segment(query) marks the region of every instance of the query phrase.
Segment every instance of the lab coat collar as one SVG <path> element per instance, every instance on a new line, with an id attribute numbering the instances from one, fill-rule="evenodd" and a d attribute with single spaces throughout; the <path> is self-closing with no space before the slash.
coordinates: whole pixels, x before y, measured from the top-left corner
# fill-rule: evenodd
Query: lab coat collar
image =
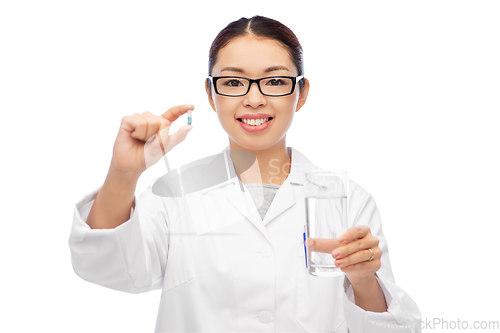
<path id="1" fill-rule="evenodd" d="M 232 182 L 234 185 L 231 190 L 227 192 L 227 199 L 237 210 L 251 221 L 263 234 L 267 236 L 267 232 L 265 226 L 286 210 L 295 205 L 300 196 L 297 192 L 302 190 L 304 183 L 304 171 L 311 169 L 317 169 L 317 167 L 312 163 L 301 153 L 297 150 L 291 147 L 287 147 L 287 151 L 291 159 L 291 168 L 290 173 L 277 192 L 263 220 L 261 218 L 255 205 L 251 206 L 248 203 L 253 201 L 250 194 L 244 185 L 238 177 L 231 178 L 228 182 Z M 226 157 L 227 167 L 231 174 L 236 175 L 234 168 L 229 152 L 230 149 L 228 145 L 222 152 Z"/>
<path id="2" fill-rule="evenodd" d="M 298 150 L 292 147 L 287 147 L 287 152 L 291 159 L 291 164 L 292 162 L 290 173 L 285 181 L 293 185 L 304 186 L 304 177 L 305 171 L 319 168 L 314 164 Z M 231 150 L 229 145 L 221 151 L 227 156 L 228 167 L 231 173 L 231 174 L 235 175 L 234 167 L 229 153 L 227 152 Z"/>

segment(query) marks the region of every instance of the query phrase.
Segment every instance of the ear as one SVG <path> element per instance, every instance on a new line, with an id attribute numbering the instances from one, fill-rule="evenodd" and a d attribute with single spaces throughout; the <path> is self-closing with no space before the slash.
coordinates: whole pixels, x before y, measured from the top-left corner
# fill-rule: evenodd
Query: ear
<path id="1" fill-rule="evenodd" d="M 306 102 L 309 90 L 310 84 L 308 79 L 304 78 L 304 88 L 302 89 L 299 88 L 300 93 L 298 102 L 297 103 L 296 111 L 294 112 L 298 112 L 300 109 L 305 103 Z"/>
<path id="2" fill-rule="evenodd" d="M 205 82 L 205 87 L 208 98 L 208 100 L 213 110 L 216 112 L 215 105 L 212 96 L 213 96 L 212 91 L 211 82 L 209 78 L 207 78 Z"/>

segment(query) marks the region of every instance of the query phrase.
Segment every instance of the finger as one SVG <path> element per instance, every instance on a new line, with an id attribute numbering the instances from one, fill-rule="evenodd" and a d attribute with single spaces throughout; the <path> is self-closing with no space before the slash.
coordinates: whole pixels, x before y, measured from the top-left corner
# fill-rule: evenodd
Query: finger
<path id="1" fill-rule="evenodd" d="M 165 155 L 167 152 L 165 148 L 169 139 L 169 132 L 171 124 L 171 122 L 165 118 L 161 116 L 160 117 L 161 124 L 160 126 L 157 133 L 158 137 L 158 143 L 160 147 L 162 155 Z"/>
<path id="2" fill-rule="evenodd" d="M 164 117 L 154 115 L 148 111 L 147 111 L 140 115 L 144 120 L 145 118 L 146 123 L 145 138 L 146 136 L 149 141 L 155 134 L 157 134 L 162 124 L 168 121 L 163 118 Z"/>
<path id="3" fill-rule="evenodd" d="M 160 117 L 154 115 L 147 111 L 142 114 L 135 113 L 131 118 L 130 121 L 134 130 L 130 133 L 132 137 L 145 142 L 149 140 L 157 131 L 160 125 Z"/>
<path id="4" fill-rule="evenodd" d="M 337 239 L 330 239 L 312 238 L 308 238 L 307 240 L 307 244 L 309 247 L 310 251 L 325 253 L 330 253 L 334 250 L 340 245 Z"/>
<path id="5" fill-rule="evenodd" d="M 338 236 L 338 241 L 341 243 L 349 243 L 353 241 L 354 240 L 362 238 L 370 232 L 370 228 L 368 226 L 360 225 L 349 229 L 343 234 L 339 237 Z"/>
<path id="6" fill-rule="evenodd" d="M 120 125 L 121 128 L 130 133 L 134 131 L 135 127 L 134 122 L 134 118 L 131 116 L 124 116 Z"/>
<path id="7" fill-rule="evenodd" d="M 128 132 L 129 132 L 132 137 L 146 142 L 145 133 L 146 121 L 140 116 L 141 115 L 137 113 L 132 116 L 127 116 L 122 119 L 121 128 L 122 128 Z"/>
<path id="8" fill-rule="evenodd" d="M 372 248 L 378 247 L 378 239 L 372 236 L 372 237 L 362 239 L 354 241 L 345 245 L 340 246 L 332 252 L 332 256 L 337 259 L 343 258 L 357 252 L 363 251 L 367 249 Z"/>
<path id="9" fill-rule="evenodd" d="M 381 264 L 380 260 L 374 260 L 370 261 L 365 261 L 351 265 L 347 266 L 341 267 L 342 272 L 354 272 L 352 271 L 361 272 L 363 271 L 368 272 L 374 272 L 374 273 L 380 269 L 381 265 Z"/>
<path id="10" fill-rule="evenodd" d="M 176 132 L 170 135 L 166 141 L 163 141 L 163 145 L 165 150 L 165 153 L 167 153 L 171 150 L 177 145 L 181 142 L 184 141 L 187 136 L 187 133 L 194 127 L 191 125 L 185 125 L 181 127 Z M 163 139 L 163 133 L 159 133 L 162 137 Z"/>
<path id="11" fill-rule="evenodd" d="M 164 148 L 168 140 L 170 127 L 170 122 L 162 116 L 153 116 L 154 118 L 155 126 L 153 127 L 157 131 L 147 140 L 149 141 L 145 144 L 149 147 L 144 147 L 147 149 L 154 155 L 159 154 L 157 153 L 162 153 L 162 157 L 166 152 Z"/>
<path id="12" fill-rule="evenodd" d="M 168 138 L 169 127 L 166 128 L 161 131 L 156 134 L 155 134 L 146 142 L 144 146 L 145 156 L 151 155 L 152 157 L 156 157 L 160 158 L 166 153 L 164 149 L 163 141 L 167 139 L 162 139 L 163 136 L 166 136 Z M 161 135 L 157 134 L 161 133 Z"/>
<path id="13" fill-rule="evenodd" d="M 161 116 L 154 115 L 149 112 L 145 112 L 142 116 L 148 121 L 147 135 L 149 137 L 144 146 L 145 157 L 146 159 L 146 164 L 150 166 L 156 163 L 165 153 L 163 147 L 163 143 L 168 139 L 169 127 L 170 122 L 166 119 Z"/>
<path id="14" fill-rule="evenodd" d="M 180 106 L 175 106 L 171 108 L 161 115 L 166 119 L 171 123 L 169 125 L 176 120 L 182 115 L 186 113 L 189 110 L 194 110 L 194 105 L 178 105 Z"/>
<path id="15" fill-rule="evenodd" d="M 343 258 L 335 260 L 335 265 L 338 267 L 344 267 L 357 264 L 359 263 L 376 260 L 381 258 L 382 254 L 382 250 L 378 248 L 373 248 L 371 253 L 368 249 L 359 251 Z M 371 256 L 373 251 L 373 258 L 370 260 Z"/>
<path id="16" fill-rule="evenodd" d="M 160 141 L 158 135 L 155 134 L 145 143 L 143 147 L 144 151 L 144 155 L 146 166 L 146 168 L 148 168 L 155 164 L 160 160 L 163 155 L 161 149 L 161 147 L 159 143 Z"/>

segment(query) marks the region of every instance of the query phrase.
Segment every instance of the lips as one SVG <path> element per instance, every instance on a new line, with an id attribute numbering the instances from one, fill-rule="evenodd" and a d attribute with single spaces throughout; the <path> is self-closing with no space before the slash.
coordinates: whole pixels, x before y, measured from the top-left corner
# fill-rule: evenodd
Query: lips
<path id="1" fill-rule="evenodd" d="M 271 123 L 274 120 L 271 118 L 266 122 L 265 122 L 260 125 L 250 125 L 246 124 L 240 120 L 238 121 L 241 126 L 245 131 L 249 132 L 253 132 L 262 131 L 268 128 Z"/>

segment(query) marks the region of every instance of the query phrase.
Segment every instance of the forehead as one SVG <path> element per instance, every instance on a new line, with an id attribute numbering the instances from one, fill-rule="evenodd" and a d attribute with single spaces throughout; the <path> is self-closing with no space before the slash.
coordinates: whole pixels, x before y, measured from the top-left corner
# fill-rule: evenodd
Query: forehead
<path id="1" fill-rule="evenodd" d="M 288 68 L 290 74 L 296 75 L 297 71 L 288 51 L 282 44 L 275 40 L 258 38 L 251 36 L 246 36 L 235 39 L 219 51 L 216 64 L 214 65 L 213 72 L 214 75 L 219 75 L 221 70 L 225 67 L 233 67 L 240 68 L 246 73 L 250 74 L 254 73 L 259 74 L 269 67 L 282 66 Z"/>

